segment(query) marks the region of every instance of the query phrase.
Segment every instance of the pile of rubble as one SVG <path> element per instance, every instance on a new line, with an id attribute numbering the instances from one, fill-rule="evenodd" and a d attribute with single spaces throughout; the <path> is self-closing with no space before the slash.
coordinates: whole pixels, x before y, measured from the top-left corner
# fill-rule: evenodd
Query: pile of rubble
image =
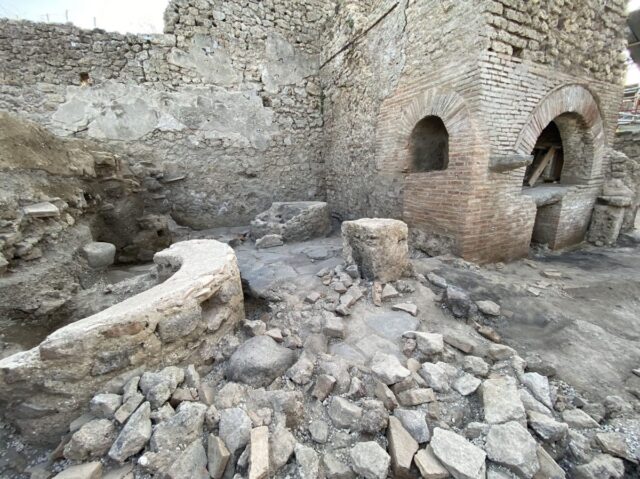
<path id="1" fill-rule="evenodd" d="M 638 471 L 638 438 L 629 426 L 636 414 L 631 403 L 612 395 L 601 404 L 588 402 L 567 385 L 552 377 L 555 371 L 543 361 L 524 361 L 513 348 L 475 336 L 449 331 L 433 331 L 428 322 L 415 320 L 416 328 L 404 332 L 398 350 L 377 350 L 365 364 L 349 360 L 332 348 L 345 337 L 346 324 L 354 319 L 355 305 L 393 303 L 392 308 L 416 316 L 418 308 L 411 302 L 393 302 L 424 284 L 433 289 L 436 300 L 454 316 L 470 322 L 469 331 L 481 327 L 482 319 L 501 314 L 498 304 L 486 301 L 472 302 L 464 292 L 435 275 L 398 278 L 401 273 L 384 268 L 377 234 L 359 235 L 366 247 L 349 241 L 347 263 L 318 273 L 323 286 L 299 299 L 284 292 L 278 302 L 269 303 L 269 313 L 257 312 L 218 343 L 211 366 L 170 367 L 123 378 L 119 387 L 98 393 L 90 402 L 89 412 L 73 422 L 68 435 L 51 458 L 66 458 L 52 464 L 59 478 L 87 478 L 104 477 L 235 478 L 297 477 L 334 479 L 360 477 L 375 479 L 411 477 L 471 479 L 486 478 L 558 479 L 568 477 L 591 479 L 633 477 Z M 368 270 L 370 279 L 361 279 L 363 260 L 377 254 L 378 262 Z M 379 283 L 381 273 L 394 278 Z M 359 229 L 347 224 L 342 231 Z"/>

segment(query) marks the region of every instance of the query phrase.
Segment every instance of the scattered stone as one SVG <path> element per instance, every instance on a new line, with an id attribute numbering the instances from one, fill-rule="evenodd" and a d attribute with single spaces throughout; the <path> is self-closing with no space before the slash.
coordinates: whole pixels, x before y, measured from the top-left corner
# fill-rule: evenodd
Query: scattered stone
<path id="1" fill-rule="evenodd" d="M 327 203 L 316 201 L 295 201 L 293 202 L 274 202 L 269 209 L 257 215 L 250 225 L 250 233 L 252 238 L 260 238 L 270 234 L 281 235 L 286 242 L 303 241 L 313 238 L 326 236 L 331 231 L 331 225 L 329 211 Z"/>
<path id="2" fill-rule="evenodd" d="M 395 395 L 387 385 L 380 381 L 375 380 L 375 384 L 374 393 L 379 400 L 384 404 L 385 408 L 391 411 L 398 407 L 398 402 Z"/>
<path id="3" fill-rule="evenodd" d="M 259 336 L 265 334 L 267 327 L 264 321 L 258 320 L 245 320 L 243 325 L 246 332 L 251 336 Z"/>
<path id="4" fill-rule="evenodd" d="M 550 409 L 554 407 L 552 403 L 548 378 L 537 373 L 533 372 L 529 372 L 522 375 L 521 381 L 531 392 L 535 398 L 541 402 Z"/>
<path id="5" fill-rule="evenodd" d="M 201 437 L 187 446 L 178 456 L 176 460 L 171 463 L 165 474 L 168 479 L 188 478 L 191 479 L 209 479 L 210 475 L 207 471 L 207 457 Z"/>
<path id="6" fill-rule="evenodd" d="M 485 448 L 489 459 L 510 469 L 517 473 L 521 478 L 531 479 L 538 471 L 540 467 L 537 452 L 538 446 L 536 442 L 526 429 L 519 423 L 513 421 L 503 424 L 492 425 L 487 435 Z"/>
<path id="7" fill-rule="evenodd" d="M 534 475 L 533 479 L 565 479 L 566 475 L 564 471 L 546 451 L 542 446 L 538 446 L 537 451 L 538 460 L 540 465 L 539 471 Z"/>
<path id="8" fill-rule="evenodd" d="M 431 446 L 430 446 L 417 452 L 414 458 L 414 461 L 423 479 L 446 479 L 451 476 L 447 470 L 437 458 L 433 452 Z"/>
<path id="9" fill-rule="evenodd" d="M 282 426 L 278 426 L 273 431 L 269 439 L 270 468 L 272 472 L 276 472 L 282 468 L 287 463 L 294 452 L 294 449 L 297 443 L 295 438 L 289 430 Z"/>
<path id="10" fill-rule="evenodd" d="M 149 440 L 151 436 L 152 428 L 150 417 L 151 406 L 149 402 L 145 402 L 133 413 L 123 428 L 110 449 L 108 454 L 110 458 L 118 462 L 122 463 L 131 456 L 141 451 Z"/>
<path id="11" fill-rule="evenodd" d="M 457 349 L 467 354 L 472 354 L 476 347 L 476 342 L 472 340 L 472 339 L 462 335 L 455 335 L 449 334 L 443 336 L 444 342 Z"/>
<path id="12" fill-rule="evenodd" d="M 317 292 L 310 292 L 305 298 L 305 302 L 312 304 L 314 304 L 322 298 L 321 294 Z"/>
<path id="13" fill-rule="evenodd" d="M 322 444 L 326 443 L 329 433 L 329 428 L 326 422 L 319 420 L 313 420 L 310 424 L 308 429 L 312 439 L 316 442 Z"/>
<path id="14" fill-rule="evenodd" d="M 397 396 L 398 401 L 402 406 L 406 407 L 417 406 L 426 403 L 434 402 L 436 399 L 433 389 L 429 388 L 419 388 L 417 389 L 413 389 L 400 392 Z"/>
<path id="15" fill-rule="evenodd" d="M 298 465 L 298 470 L 300 479 L 316 479 L 319 473 L 320 463 L 317 452 L 313 448 L 299 444 L 296 444 L 295 449 L 295 454 Z"/>
<path id="16" fill-rule="evenodd" d="M 375 434 L 387 428 L 389 417 L 388 412 L 382 402 L 378 400 L 368 399 L 361 402 L 363 411 L 362 418 L 360 422 L 360 430 L 370 434 Z"/>
<path id="17" fill-rule="evenodd" d="M 416 305 L 411 303 L 400 303 L 392 305 L 392 310 L 401 311 L 408 313 L 415 317 L 416 316 L 417 316 L 418 309 Z"/>
<path id="18" fill-rule="evenodd" d="M 186 402 L 180 404 L 175 414 L 167 420 L 162 422 L 155 427 L 151 438 L 150 445 L 153 451 L 172 451 L 189 444 L 201 437 L 207 406 L 201 403 L 196 403 Z"/>
<path id="19" fill-rule="evenodd" d="M 117 394 L 99 394 L 94 396 L 90 403 L 89 408 L 90 412 L 97 418 L 111 419 L 122 404 L 122 396 Z"/>
<path id="20" fill-rule="evenodd" d="M 488 433 L 490 427 L 487 423 L 471 422 L 467 424 L 464 430 L 465 437 L 469 439 L 475 439 Z"/>
<path id="21" fill-rule="evenodd" d="M 414 440 L 421 444 L 428 442 L 431 436 L 425 417 L 424 413 L 418 410 L 413 410 L 398 408 L 396 408 L 393 413 L 394 416 L 398 418 L 406 430 L 410 433 Z"/>
<path id="22" fill-rule="evenodd" d="M 444 298 L 445 303 L 449 308 L 454 316 L 460 318 L 467 318 L 471 310 L 472 301 L 466 292 L 454 286 L 448 286 L 445 291 Z"/>
<path id="23" fill-rule="evenodd" d="M 555 442 L 564 440 L 568 433 L 568 425 L 565 423 L 557 422 L 550 416 L 534 411 L 528 411 L 528 421 L 529 425 L 544 442 Z"/>
<path id="24" fill-rule="evenodd" d="M 448 284 L 446 280 L 440 276 L 432 272 L 431 272 L 427 274 L 426 278 L 435 286 L 441 288 L 447 288 Z"/>
<path id="25" fill-rule="evenodd" d="M 42 202 L 26 206 L 23 209 L 24 215 L 33 218 L 43 218 L 56 217 L 60 216 L 60 211 L 58 207 L 54 204 L 50 202 Z"/>
<path id="26" fill-rule="evenodd" d="M 363 411 L 362 408 L 348 400 L 340 397 L 333 397 L 328 412 L 329 416 L 336 427 L 355 430 L 359 430 Z"/>
<path id="27" fill-rule="evenodd" d="M 486 377 L 489 372 L 489 365 L 482 358 L 475 356 L 467 356 L 463 359 L 462 366 L 463 370 L 476 376 L 482 377 Z"/>
<path id="28" fill-rule="evenodd" d="M 513 357 L 517 354 L 515 350 L 508 346 L 500 344 L 493 344 L 488 347 L 487 353 L 488 357 L 494 361 L 500 361 L 507 360 Z"/>
<path id="29" fill-rule="evenodd" d="M 453 382 L 452 386 L 454 390 L 455 390 L 463 396 L 467 396 L 475 392 L 479 387 L 482 381 L 470 374 L 464 373 Z"/>
<path id="30" fill-rule="evenodd" d="M 251 421 L 247 414 L 240 408 L 231 408 L 220 411 L 219 434 L 224 443 L 231 454 L 244 447 L 249 442 L 252 426 Z"/>
<path id="31" fill-rule="evenodd" d="M 53 479 L 102 479 L 102 464 L 98 461 L 94 462 L 71 466 L 55 476 Z"/>
<path id="32" fill-rule="evenodd" d="M 159 372 L 146 372 L 141 376 L 139 384 L 141 390 L 150 404 L 152 408 L 156 409 L 169 400 L 176 388 L 184 379 L 184 369 L 176 367 L 168 367 Z"/>
<path id="33" fill-rule="evenodd" d="M 492 301 L 488 300 L 478 301 L 477 300 L 476 304 L 480 312 L 486 315 L 491 316 L 500 316 L 501 309 L 499 305 Z"/>
<path id="34" fill-rule="evenodd" d="M 95 269 L 104 268 L 112 265 L 115 261 L 116 247 L 114 244 L 102 242 L 92 242 L 82 247 L 81 250 L 83 256 L 87 261 L 90 267 Z"/>
<path id="35" fill-rule="evenodd" d="M 535 411 L 544 414 L 548 415 L 552 415 L 552 411 L 536 399 L 533 396 L 526 387 L 519 390 L 520 398 L 527 412 L 531 411 Z"/>
<path id="36" fill-rule="evenodd" d="M 381 295 L 382 302 L 391 299 L 396 298 L 400 296 L 399 292 L 394 288 L 394 286 L 389 283 L 388 283 L 383 287 Z"/>
<path id="37" fill-rule="evenodd" d="M 445 430 L 441 428 L 435 428 L 430 444 L 431 449 L 434 455 L 451 474 L 457 479 L 483 479 L 485 476 L 486 466 L 485 461 L 486 455 L 483 450 L 472 444 L 463 437 L 451 431 Z"/>
<path id="38" fill-rule="evenodd" d="M 315 386 L 311 394 L 320 401 L 324 401 L 332 391 L 337 381 L 334 377 L 326 374 L 322 374 L 317 377 Z"/>
<path id="39" fill-rule="evenodd" d="M 200 376 L 193 364 L 186 367 L 185 369 L 184 384 L 189 388 L 199 389 L 200 384 Z"/>
<path id="40" fill-rule="evenodd" d="M 384 449 L 379 444 L 373 441 L 367 442 L 360 442 L 351 448 L 350 454 L 354 471 L 366 479 L 386 479 L 390 463 L 390 457 Z"/>
<path id="41" fill-rule="evenodd" d="M 407 271 L 409 266 L 408 259 L 408 226 L 401 221 L 390 219 L 376 219 L 364 218 L 354 221 L 346 221 L 342 223 L 343 255 L 346 263 L 357 265 L 363 277 L 369 280 L 377 280 L 386 283 L 400 279 Z"/>
<path id="42" fill-rule="evenodd" d="M 210 433 L 208 440 L 208 467 L 209 473 L 212 479 L 222 479 L 228 462 L 230 457 L 230 453 L 222 439 Z"/>
<path id="43" fill-rule="evenodd" d="M 295 355 L 290 349 L 280 346 L 270 336 L 257 336 L 246 341 L 232 354 L 228 362 L 227 375 L 231 380 L 241 382 L 256 387 L 262 387 L 267 386 L 284 373 L 295 362 Z"/>
<path id="44" fill-rule="evenodd" d="M 252 430 L 251 433 L 250 463 L 249 472 L 249 479 L 264 479 L 268 477 L 269 469 L 269 430 L 267 426 L 262 426 Z"/>
<path id="45" fill-rule="evenodd" d="M 444 342 L 442 334 L 432 333 L 414 332 L 416 333 L 412 333 L 415 337 L 417 348 L 420 352 L 428 356 L 442 353 L 444 349 Z"/>
<path id="46" fill-rule="evenodd" d="M 638 459 L 631 453 L 625 439 L 624 434 L 616 432 L 602 432 L 595 435 L 597 443 L 603 452 L 610 455 L 624 459 L 633 463 L 638 463 Z"/>
<path id="47" fill-rule="evenodd" d="M 573 477 L 576 479 L 620 479 L 624 476 L 625 470 L 623 461 L 606 454 L 601 454 L 593 458 L 589 463 L 577 466 L 573 471 Z"/>
<path id="48" fill-rule="evenodd" d="M 497 331 L 489 326 L 476 324 L 476 331 L 482 336 L 491 341 L 495 343 L 499 343 L 503 340 Z"/>
<path id="49" fill-rule="evenodd" d="M 298 360 L 287 370 L 286 375 L 288 377 L 297 384 L 302 385 L 309 383 L 311 379 L 315 366 L 315 356 L 305 350 L 300 356 Z"/>
<path id="50" fill-rule="evenodd" d="M 84 424 L 79 430 L 74 433 L 64 449 L 64 456 L 68 459 L 78 461 L 82 461 L 91 458 L 99 458 L 108 452 L 117 434 L 115 427 L 111 421 L 106 419 L 95 419 Z"/>
<path id="51" fill-rule="evenodd" d="M 326 336 L 332 338 L 336 338 L 343 339 L 345 336 L 345 330 L 344 321 L 340 318 L 333 315 L 326 315 L 325 318 L 325 322 L 323 331 Z"/>
<path id="52" fill-rule="evenodd" d="M 568 409 L 562 412 L 562 417 L 563 421 L 573 428 L 583 429 L 592 428 L 596 428 L 599 426 L 598 422 L 594 420 L 591 416 L 580 409 Z"/>
<path id="53" fill-rule="evenodd" d="M 388 447 L 391 458 L 391 462 L 395 476 L 399 478 L 409 476 L 413 458 L 419 448 L 418 443 L 404 427 L 399 419 L 395 417 L 390 417 L 387 431 Z"/>
<path id="54" fill-rule="evenodd" d="M 340 294 L 343 294 L 347 292 L 347 288 L 344 283 L 340 281 L 335 281 L 332 285 L 333 290 Z"/>
<path id="55" fill-rule="evenodd" d="M 280 246 L 282 246 L 284 243 L 282 236 L 278 234 L 268 234 L 256 240 L 255 245 L 257 249 L 265 249 Z"/>
<path id="56" fill-rule="evenodd" d="M 425 380 L 428 386 L 437 392 L 447 392 L 449 389 L 449 377 L 446 371 L 438 364 L 428 362 L 424 362 L 419 372 L 420 376 Z"/>
<path id="57" fill-rule="evenodd" d="M 383 288 L 381 283 L 375 280 L 372 284 L 371 289 L 372 301 L 374 305 L 378 307 L 382 306 L 382 290 Z"/>
<path id="58" fill-rule="evenodd" d="M 404 379 L 412 373 L 402 365 L 396 356 L 379 352 L 377 352 L 371 362 L 371 369 L 378 379 L 387 385 L 394 384 Z"/>
<path id="59" fill-rule="evenodd" d="M 323 461 L 325 472 L 327 479 L 354 479 L 355 475 L 351 469 L 341 461 L 338 458 L 335 454 L 331 453 L 326 453 L 323 458 Z"/>
<path id="60" fill-rule="evenodd" d="M 495 424 L 513 421 L 519 421 L 523 422 L 525 419 L 525 410 L 515 383 L 512 379 L 505 377 L 486 379 L 480 388 L 480 392 L 483 402 L 485 422 Z"/>
<path id="61" fill-rule="evenodd" d="M 268 329 L 264 334 L 269 337 L 271 337 L 275 342 L 279 343 L 283 342 L 283 336 L 282 331 L 278 328 Z"/>

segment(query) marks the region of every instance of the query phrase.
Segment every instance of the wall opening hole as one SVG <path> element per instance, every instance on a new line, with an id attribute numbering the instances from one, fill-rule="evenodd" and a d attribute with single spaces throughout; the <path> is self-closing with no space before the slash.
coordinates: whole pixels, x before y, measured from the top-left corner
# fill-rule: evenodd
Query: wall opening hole
<path id="1" fill-rule="evenodd" d="M 88 72 L 82 72 L 79 74 L 81 86 L 82 85 L 89 85 L 91 82 L 90 76 Z"/>
<path id="2" fill-rule="evenodd" d="M 449 134 L 442 120 L 436 116 L 427 116 L 418 122 L 412 131 L 409 142 L 409 146 L 411 158 L 411 163 L 410 168 L 412 172 L 426 172 L 430 171 L 443 170 L 448 167 L 449 153 Z"/>
<path id="3" fill-rule="evenodd" d="M 555 122 L 551 121 L 541 133 L 532 152 L 533 157 L 533 161 L 526 171 L 523 183 L 524 186 L 533 186 L 544 183 L 558 183 L 561 179 L 561 175 L 564 163 L 563 150 L 563 144 L 560 132 Z"/>

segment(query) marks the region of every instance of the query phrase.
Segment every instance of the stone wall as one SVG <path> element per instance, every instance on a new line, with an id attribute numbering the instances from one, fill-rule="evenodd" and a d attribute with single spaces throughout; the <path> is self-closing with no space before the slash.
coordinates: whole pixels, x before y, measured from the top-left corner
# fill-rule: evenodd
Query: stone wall
<path id="1" fill-rule="evenodd" d="M 162 279 L 171 276 L 160 284 L 94 315 L 61 328 L 50 335 L 36 348 L 0 360 L 0 400 L 4 409 L 12 413 L 6 418 L 16 424 L 29 441 L 45 443 L 55 441 L 67 431 L 68 424 L 81 413 L 91 396 L 97 392 L 108 392 L 142 370 L 169 365 L 203 364 L 212 361 L 213 351 L 220 338 L 232 330 L 244 317 L 243 294 L 235 254 L 229 246 L 212 240 L 194 240 L 177 243 L 154 257 Z"/>
<path id="2" fill-rule="evenodd" d="M 193 0 L 172 2 L 167 9 L 167 35 L 118 35 L 97 30 L 87 31 L 71 26 L 0 20 L 0 109 L 15 112 L 41 123 L 59 135 L 95 138 L 117 153 L 132 157 L 132 169 L 147 188 L 146 207 L 151 212 L 170 213 L 180 223 L 200 227 L 248 223 L 255 214 L 268 208 L 273 200 L 324 199 L 323 165 L 320 153 L 322 125 L 320 84 L 317 78 L 320 33 L 333 4 L 317 0 L 295 1 L 295 8 L 285 2 L 234 2 Z M 88 74 L 91 85 L 81 84 L 81 74 Z"/>
<path id="3" fill-rule="evenodd" d="M 631 207 L 626 210 L 622 230 L 629 231 L 635 227 L 637 212 L 640 205 L 640 129 L 634 126 L 629 127 L 621 127 L 617 132 L 613 146 L 616 151 L 611 153 L 611 159 L 609 163 L 609 177 L 613 179 L 618 179 L 623 181 L 624 185 L 634 192 L 634 195 Z"/>

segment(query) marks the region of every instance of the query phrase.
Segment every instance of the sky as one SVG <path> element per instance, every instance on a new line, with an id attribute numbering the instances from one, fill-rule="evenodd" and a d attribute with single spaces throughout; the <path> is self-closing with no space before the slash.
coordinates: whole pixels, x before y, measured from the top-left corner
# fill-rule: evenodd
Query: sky
<path id="1" fill-rule="evenodd" d="M 161 33 L 163 29 L 163 14 L 169 0 L 0 0 L 0 17 L 5 17 L 25 19 L 36 21 L 46 21 L 63 23 L 69 21 L 82 28 L 94 28 L 94 19 L 96 27 L 109 31 L 117 31 L 123 33 Z"/>
<path id="2" fill-rule="evenodd" d="M 0 0 L 0 17 L 20 18 L 36 21 L 64 22 L 69 21 L 82 28 L 91 28 L 96 27 L 109 31 L 117 31 L 123 33 L 163 33 L 163 14 L 169 0 Z M 630 62 L 626 83 L 640 83 L 640 69 L 634 64 Z M 628 11 L 640 9 L 640 0 L 630 0 L 628 4 Z"/>

